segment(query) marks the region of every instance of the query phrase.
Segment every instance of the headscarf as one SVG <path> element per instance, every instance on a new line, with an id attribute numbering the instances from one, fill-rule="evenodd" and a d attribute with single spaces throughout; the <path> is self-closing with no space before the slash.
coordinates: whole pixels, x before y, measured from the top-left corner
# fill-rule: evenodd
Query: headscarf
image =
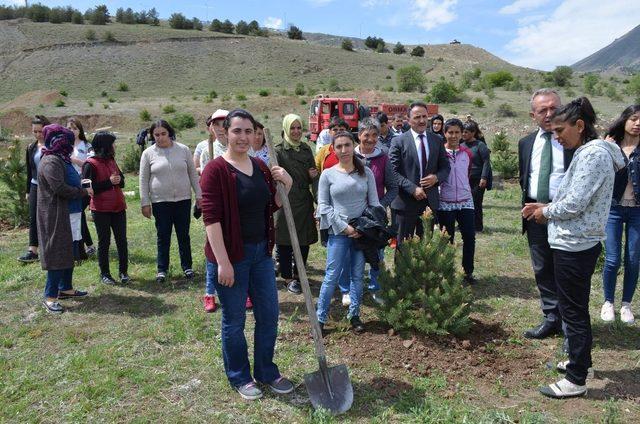
<path id="1" fill-rule="evenodd" d="M 58 124 L 51 124 L 45 126 L 43 129 L 43 136 L 45 140 L 45 146 L 42 150 L 42 156 L 49 155 L 53 155 L 57 156 L 70 165 L 71 163 L 70 155 L 73 153 L 75 136 L 72 131 Z"/>
<path id="2" fill-rule="evenodd" d="M 295 114 L 289 114 L 284 117 L 283 122 L 283 135 L 285 144 L 292 148 L 296 151 L 299 151 L 301 143 L 302 137 L 297 140 L 293 140 L 290 135 L 291 129 L 291 125 L 297 120 L 302 126 L 302 121 L 301 117 Z"/>

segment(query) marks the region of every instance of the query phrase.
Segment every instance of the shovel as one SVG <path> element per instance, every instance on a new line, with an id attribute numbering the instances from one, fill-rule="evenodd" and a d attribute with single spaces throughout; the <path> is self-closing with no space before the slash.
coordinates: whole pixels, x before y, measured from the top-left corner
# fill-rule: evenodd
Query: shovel
<path id="1" fill-rule="evenodd" d="M 301 252 L 289 199 L 282 184 L 277 184 L 277 192 L 280 197 L 287 224 L 299 278 L 301 283 L 315 347 L 315 352 L 319 365 L 319 370 L 305 375 L 304 379 L 306 388 L 311 402 L 315 409 L 323 408 L 336 416 L 349 410 L 353 401 L 353 390 L 346 365 L 328 366 L 321 331 L 314 306 L 304 263 Z M 270 166 L 278 166 L 277 159 L 269 130 L 265 128 L 264 133 L 269 152 Z"/>

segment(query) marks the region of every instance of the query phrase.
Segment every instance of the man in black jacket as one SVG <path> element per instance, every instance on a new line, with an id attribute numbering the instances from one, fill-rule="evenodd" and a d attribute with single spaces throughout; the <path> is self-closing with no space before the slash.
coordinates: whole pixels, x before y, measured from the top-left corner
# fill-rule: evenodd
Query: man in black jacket
<path id="1" fill-rule="evenodd" d="M 518 149 L 519 157 L 519 180 L 522 191 L 522 204 L 533 202 L 549 203 L 553 198 L 573 155 L 574 150 L 565 150 L 552 135 L 551 128 L 551 116 L 562 103 L 556 90 L 548 89 L 539 89 L 532 95 L 530 115 L 539 128 L 519 141 Z M 561 318 L 559 312 L 552 254 L 548 241 L 547 224 L 539 224 L 533 221 L 522 219 L 522 230 L 527 236 L 536 283 L 540 293 L 542 310 L 544 317 L 542 323 L 524 333 L 526 338 L 542 339 L 561 332 Z"/>

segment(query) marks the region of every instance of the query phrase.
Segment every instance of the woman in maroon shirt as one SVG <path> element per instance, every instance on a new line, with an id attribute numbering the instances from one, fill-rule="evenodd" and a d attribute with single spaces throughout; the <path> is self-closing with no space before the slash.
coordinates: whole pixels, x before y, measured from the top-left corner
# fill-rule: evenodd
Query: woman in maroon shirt
<path id="1" fill-rule="evenodd" d="M 276 393 L 288 393 L 294 390 L 292 383 L 280 375 L 277 365 L 273 362 L 279 310 L 274 265 L 271 257 L 274 241 L 273 213 L 281 206 L 281 201 L 275 194 L 276 181 L 283 183 L 288 193 L 293 181 L 283 168 L 275 166 L 270 170 L 259 160 L 248 156 L 256 127 L 256 122 L 250 113 L 240 108 L 229 113 L 223 124 L 228 140 L 228 151 L 206 165 L 201 178 L 203 219 L 207 235 L 205 254 L 212 269 L 217 292 L 222 306 L 222 347 L 225 370 L 230 383 L 244 399 L 254 400 L 262 397 L 262 392 L 251 375 L 244 329 L 246 317 L 245 303 L 248 294 L 253 301 L 255 318 L 254 349 L 254 376 L 257 381 L 267 385 Z"/>

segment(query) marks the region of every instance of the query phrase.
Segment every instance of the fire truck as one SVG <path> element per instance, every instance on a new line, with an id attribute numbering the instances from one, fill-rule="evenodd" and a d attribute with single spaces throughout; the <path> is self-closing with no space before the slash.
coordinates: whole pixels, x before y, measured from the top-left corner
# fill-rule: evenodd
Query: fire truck
<path id="1" fill-rule="evenodd" d="M 400 104 L 382 103 L 378 105 L 367 106 L 361 105 L 356 98 L 347 98 L 327 97 L 323 95 L 318 95 L 310 102 L 309 119 L 309 124 L 310 140 L 314 142 L 317 140 L 319 133 L 329 125 L 331 119 L 335 116 L 337 116 L 344 120 L 349 126 L 351 131 L 357 132 L 358 125 L 358 121 L 369 116 L 373 116 L 380 111 L 388 115 L 390 119 L 397 114 L 404 116 L 408 116 L 408 104 Z M 427 104 L 427 111 L 430 116 L 438 113 L 438 104 Z"/>

